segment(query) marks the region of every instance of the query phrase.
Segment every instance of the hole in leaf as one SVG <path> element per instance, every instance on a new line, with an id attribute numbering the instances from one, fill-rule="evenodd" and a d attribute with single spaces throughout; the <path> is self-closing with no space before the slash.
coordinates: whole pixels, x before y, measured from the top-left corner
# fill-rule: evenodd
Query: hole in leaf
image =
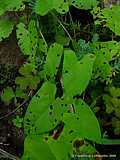
<path id="1" fill-rule="evenodd" d="M 65 72 L 66 73 L 68 73 L 67 69 Z"/>
<path id="2" fill-rule="evenodd" d="M 78 148 L 84 144 L 84 141 L 82 140 L 75 140 L 73 144 L 74 147 L 77 148 Z"/>
<path id="3" fill-rule="evenodd" d="M 70 134 L 74 132 L 73 130 L 70 130 L 69 133 Z"/>
<path id="4" fill-rule="evenodd" d="M 55 122 L 57 122 L 57 119 L 55 119 Z"/>
<path id="5" fill-rule="evenodd" d="M 52 115 L 52 112 L 49 112 L 50 115 Z"/>
<path id="6" fill-rule="evenodd" d="M 50 110 L 53 110 L 53 105 L 50 105 Z"/>

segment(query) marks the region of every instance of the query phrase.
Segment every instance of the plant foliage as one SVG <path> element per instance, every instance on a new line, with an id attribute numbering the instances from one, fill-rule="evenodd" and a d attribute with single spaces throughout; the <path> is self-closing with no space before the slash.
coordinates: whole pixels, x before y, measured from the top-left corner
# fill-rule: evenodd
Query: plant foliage
<path id="1" fill-rule="evenodd" d="M 23 65 L 19 67 L 15 81 L 2 88 L 0 99 L 7 105 L 13 103 L 17 107 L 15 111 L 20 109 L 24 104 L 28 104 L 24 117 L 16 114 L 16 118 L 12 119 L 12 123 L 19 128 L 24 128 L 25 139 L 24 144 L 24 152 L 21 158 L 23 160 L 71 160 L 75 157 L 84 154 L 96 154 L 95 144 L 104 144 L 118 143 L 119 140 L 116 141 L 107 139 L 103 139 L 104 135 L 104 129 L 101 130 L 102 126 L 102 123 L 106 125 L 106 119 L 101 118 L 101 112 L 106 115 L 112 116 L 111 122 L 115 135 L 120 135 L 120 86 L 115 86 L 116 82 L 114 78 L 118 74 L 117 82 L 119 81 L 120 63 L 119 64 L 120 56 L 120 20 L 120 6 L 114 6 L 111 8 L 103 8 L 97 7 L 98 3 L 100 6 L 100 1 L 94 0 L 29 0 L 16 0 L 13 2 L 9 0 L 4 0 L 0 5 L 0 41 L 2 42 L 8 39 L 11 33 L 16 34 L 17 44 L 24 59 Z M 92 24 L 83 19 L 78 20 L 74 20 L 71 14 L 71 9 L 72 7 L 78 11 L 89 12 L 90 9 L 93 16 L 93 20 Z M 97 29 L 100 28 L 108 34 L 110 33 L 111 39 L 103 42 L 100 38 L 101 36 Z M 89 160 L 95 160 L 95 157 L 90 157 Z M 84 21 L 85 25 L 82 25 L 82 21 Z M 22 104 L 20 104 L 22 100 L 24 100 Z M 97 113 L 98 119 L 95 114 Z"/>

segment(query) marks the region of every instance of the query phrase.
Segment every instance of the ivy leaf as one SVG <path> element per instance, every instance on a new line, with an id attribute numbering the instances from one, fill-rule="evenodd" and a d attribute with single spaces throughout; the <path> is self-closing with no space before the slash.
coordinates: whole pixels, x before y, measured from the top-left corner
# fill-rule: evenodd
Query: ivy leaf
<path id="1" fill-rule="evenodd" d="M 8 87 L 4 89 L 1 95 L 1 97 L 2 101 L 3 101 L 8 104 L 9 104 L 13 97 L 14 98 L 15 97 L 14 93 L 11 87 Z"/>
<path id="2" fill-rule="evenodd" d="M 74 96 L 78 94 L 81 94 L 86 88 L 90 80 L 92 75 L 93 59 L 94 59 L 92 55 L 86 55 L 80 60 L 82 61 L 77 61 L 77 56 L 76 58 L 75 53 L 69 50 L 67 50 L 64 52 L 64 56 L 63 71 L 63 83 L 65 94 L 65 95 Z"/>
<path id="3" fill-rule="evenodd" d="M 96 142 L 100 142 L 101 140 L 101 136 L 100 127 L 97 119 L 94 114 L 91 110 L 89 106 L 88 107 L 86 103 L 81 100 L 76 100 L 74 104 L 75 109 L 75 113 L 65 113 L 63 118 L 63 122 L 65 123 L 64 129 L 61 135 L 60 139 L 65 141 L 69 141 L 69 142 L 74 140 L 75 139 L 79 137 L 80 138 L 85 138 L 89 140 L 95 141 Z M 89 120 L 89 121 L 86 120 L 90 119 Z"/>
<path id="4" fill-rule="evenodd" d="M 14 23 L 13 22 L 6 19 L 0 19 L 0 41 L 1 41 L 5 38 L 9 37 L 9 36 L 11 33 L 13 29 L 14 25 Z"/>
<path id="5" fill-rule="evenodd" d="M 25 146 L 24 154 L 22 158 L 20 159 L 23 160 L 28 160 L 26 159 L 32 160 L 36 160 L 40 159 L 45 160 L 56 160 L 55 157 L 49 147 L 47 143 L 43 138 L 43 137 L 39 135 L 36 135 L 32 136 L 27 136 L 25 140 L 24 146 Z"/>
<path id="6" fill-rule="evenodd" d="M 63 46 L 59 44 L 55 43 L 51 45 L 49 49 L 46 61 L 44 68 L 44 70 L 46 74 L 46 76 L 51 77 L 49 78 L 53 78 L 56 74 L 59 67 L 60 62 L 63 51 Z"/>
<path id="7" fill-rule="evenodd" d="M 40 117 L 45 115 L 44 114 L 46 115 L 46 110 L 48 110 L 50 105 L 53 101 L 55 97 L 56 89 L 56 88 L 55 84 L 53 84 L 49 82 L 45 82 L 43 85 L 38 91 L 32 99 L 28 107 L 28 109 L 25 116 L 24 124 L 25 130 L 25 134 L 33 133 L 32 134 L 35 132 L 35 128 L 34 128 L 36 121 L 38 121 Z M 41 122 L 42 124 L 42 121 Z"/>

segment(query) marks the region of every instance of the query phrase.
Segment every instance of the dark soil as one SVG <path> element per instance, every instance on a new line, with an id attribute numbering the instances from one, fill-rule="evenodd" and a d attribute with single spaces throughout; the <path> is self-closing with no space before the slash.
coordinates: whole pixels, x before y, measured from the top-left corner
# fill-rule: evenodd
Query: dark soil
<path id="1" fill-rule="evenodd" d="M 14 88 L 15 86 L 15 77 L 17 76 L 19 67 L 24 63 L 24 59 L 17 45 L 16 37 L 15 35 L 15 31 L 13 31 L 13 32 L 9 39 L 5 41 L 0 43 L 0 80 L 1 78 L 0 85 L 0 92 L 1 92 L 3 88 L 9 85 L 10 86 Z M 13 117 L 16 114 L 12 114 L 8 116 L 4 116 L 6 115 L 15 109 L 15 107 L 14 103 L 7 105 L 1 102 L 0 103 L 0 149 L 2 149 L 14 155 L 19 156 L 22 154 L 23 148 L 23 130 L 21 129 L 19 129 L 14 126 L 13 125 L 11 121 Z M 2 120 L 1 118 L 2 116 Z"/>

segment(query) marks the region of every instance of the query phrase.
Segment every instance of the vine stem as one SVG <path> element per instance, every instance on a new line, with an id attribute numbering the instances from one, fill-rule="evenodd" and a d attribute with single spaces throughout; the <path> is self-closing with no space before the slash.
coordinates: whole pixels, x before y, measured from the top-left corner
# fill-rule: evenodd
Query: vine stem
<path id="1" fill-rule="evenodd" d="M 57 20 L 64 30 L 72 42 L 73 40 L 71 36 L 67 30 L 62 23 L 58 18 L 59 17 L 55 16 L 55 15 L 52 11 L 51 13 Z"/>
<path id="2" fill-rule="evenodd" d="M 37 20 L 37 28 L 39 29 L 37 29 L 44 42 L 46 46 L 47 48 L 48 46 L 43 34 L 42 33 L 41 28 L 40 30 L 40 25 L 38 19 Z"/>
<path id="3" fill-rule="evenodd" d="M 19 107 L 20 108 L 25 104 L 26 104 L 28 100 L 24 100 L 19 106 L 12 111 L 0 117 L 0 120 L 4 119 L 10 116 L 16 112 L 18 109 L 19 111 Z M 32 91 L 30 91 L 28 95 L 29 98 L 30 96 Z"/>

